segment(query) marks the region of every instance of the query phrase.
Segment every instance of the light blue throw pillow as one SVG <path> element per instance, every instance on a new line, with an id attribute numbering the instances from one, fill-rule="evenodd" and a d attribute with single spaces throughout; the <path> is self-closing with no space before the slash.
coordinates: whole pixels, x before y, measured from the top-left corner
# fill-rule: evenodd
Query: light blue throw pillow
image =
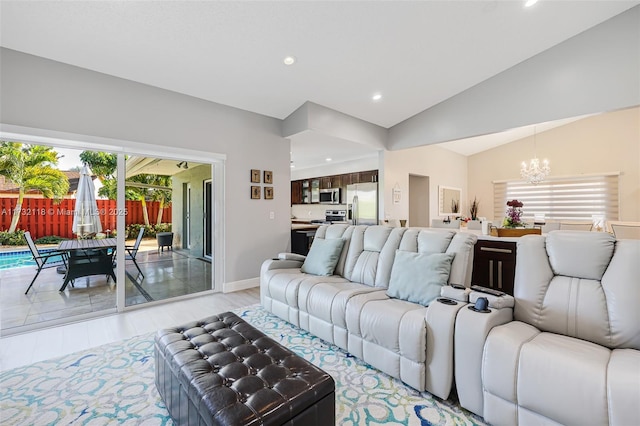
<path id="1" fill-rule="evenodd" d="M 442 253 L 428 254 L 397 250 L 392 268 L 389 286 L 386 294 L 390 297 L 400 299 L 428 306 L 431 301 L 440 296 L 441 287 L 448 283 L 452 261 L 455 255 Z"/>
<path id="2" fill-rule="evenodd" d="M 328 276 L 333 274 L 341 253 L 344 243 L 344 239 L 323 239 L 317 238 L 314 239 L 309 252 L 301 268 L 301 271 L 313 275 Z"/>

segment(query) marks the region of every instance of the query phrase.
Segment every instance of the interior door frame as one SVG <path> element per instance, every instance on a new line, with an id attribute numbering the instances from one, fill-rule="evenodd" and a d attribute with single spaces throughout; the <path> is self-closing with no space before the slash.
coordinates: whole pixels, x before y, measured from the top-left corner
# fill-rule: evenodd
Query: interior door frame
<path id="1" fill-rule="evenodd" d="M 191 243 L 191 185 L 188 181 L 183 184 L 183 224 L 184 234 L 182 237 L 182 247 L 186 249 L 190 249 Z"/>
<path id="2" fill-rule="evenodd" d="M 212 227 L 214 214 L 213 209 L 213 179 L 205 179 L 203 182 L 203 212 L 204 210 L 203 219 L 203 236 L 204 240 L 203 247 L 203 257 L 210 260 L 212 259 L 214 235 Z"/>

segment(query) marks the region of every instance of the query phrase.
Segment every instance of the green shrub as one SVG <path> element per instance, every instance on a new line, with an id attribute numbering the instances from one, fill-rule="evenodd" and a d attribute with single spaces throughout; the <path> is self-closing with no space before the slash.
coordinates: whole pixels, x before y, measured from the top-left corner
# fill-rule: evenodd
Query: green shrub
<path id="1" fill-rule="evenodd" d="M 18 229 L 13 233 L 6 231 L 0 231 L 0 245 L 12 245 L 10 246 L 26 245 L 26 241 L 24 237 L 25 230 Z"/>
<path id="2" fill-rule="evenodd" d="M 67 239 L 62 237 L 61 237 L 53 235 L 54 236 L 46 236 L 39 238 L 34 242 L 37 244 L 58 244 L 62 241 Z"/>
<path id="3" fill-rule="evenodd" d="M 133 224 L 127 225 L 125 231 L 127 239 L 133 239 L 137 238 L 140 228 L 145 227 L 144 238 L 155 238 L 158 232 L 171 232 L 171 223 L 162 223 L 158 225 L 154 225 L 146 226 L 143 224 Z"/>
<path id="4" fill-rule="evenodd" d="M 172 224 L 170 223 L 160 223 L 162 224 L 154 225 L 154 229 L 156 234 L 160 232 L 171 232 L 172 228 Z"/>

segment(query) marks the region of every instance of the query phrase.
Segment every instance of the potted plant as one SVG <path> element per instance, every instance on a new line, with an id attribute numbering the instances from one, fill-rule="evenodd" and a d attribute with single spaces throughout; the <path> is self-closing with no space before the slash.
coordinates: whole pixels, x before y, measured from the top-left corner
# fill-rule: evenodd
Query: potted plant
<path id="1" fill-rule="evenodd" d="M 523 203 L 515 199 L 507 202 L 506 204 L 508 207 L 506 212 L 507 216 L 503 219 L 503 228 L 515 228 L 524 227 L 526 224 L 521 220 Z"/>
<path id="2" fill-rule="evenodd" d="M 479 207 L 479 202 L 475 196 L 474 195 L 474 200 L 470 203 L 470 207 L 469 211 L 470 211 L 471 220 L 477 220 L 478 209 Z"/>
<path id="3" fill-rule="evenodd" d="M 525 229 L 526 223 L 522 221 L 522 211 L 523 203 L 514 199 L 506 203 L 508 207 L 506 211 L 506 216 L 503 221 L 503 227 L 497 229 L 498 235 L 500 237 L 519 237 L 528 234 L 540 234 L 542 231 L 538 228 L 531 228 Z"/>

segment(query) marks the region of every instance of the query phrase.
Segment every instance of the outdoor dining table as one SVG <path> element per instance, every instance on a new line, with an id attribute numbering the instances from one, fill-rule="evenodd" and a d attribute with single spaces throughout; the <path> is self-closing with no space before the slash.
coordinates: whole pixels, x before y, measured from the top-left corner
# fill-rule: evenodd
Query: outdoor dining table
<path id="1" fill-rule="evenodd" d="M 63 241 L 58 245 L 58 250 L 68 252 L 67 267 L 63 284 L 59 291 L 64 291 L 68 283 L 80 277 L 95 275 L 106 275 L 112 277 L 115 283 L 116 279 L 113 267 L 113 257 L 117 243 L 117 238 L 105 238 L 103 239 L 72 239 Z"/>

